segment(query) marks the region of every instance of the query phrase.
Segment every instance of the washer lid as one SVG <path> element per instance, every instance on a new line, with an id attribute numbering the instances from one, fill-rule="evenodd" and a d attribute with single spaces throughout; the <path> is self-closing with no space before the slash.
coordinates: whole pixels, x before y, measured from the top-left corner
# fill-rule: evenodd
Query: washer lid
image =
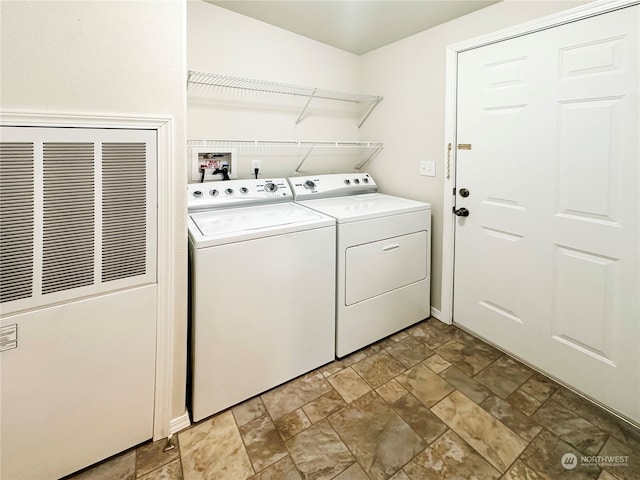
<path id="1" fill-rule="evenodd" d="M 189 215 L 189 231 L 193 240 L 201 246 L 239 241 L 329 225 L 335 224 L 334 220 L 319 213 L 290 202 L 246 207 L 215 210 L 193 213 Z"/>
<path id="2" fill-rule="evenodd" d="M 300 204 L 331 216 L 337 219 L 338 223 L 345 223 L 349 222 L 369 219 L 378 217 L 431 209 L 431 205 L 427 203 L 412 200 L 378 193 L 356 195 L 318 199 L 299 202 Z"/>

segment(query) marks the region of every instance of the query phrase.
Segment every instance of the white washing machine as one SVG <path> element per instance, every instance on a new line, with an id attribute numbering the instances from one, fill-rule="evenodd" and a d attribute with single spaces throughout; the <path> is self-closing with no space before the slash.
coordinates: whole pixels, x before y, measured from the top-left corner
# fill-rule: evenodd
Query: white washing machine
<path id="1" fill-rule="evenodd" d="M 285 179 L 268 180 L 236 180 L 188 185 L 191 310 L 191 399 L 193 420 L 197 421 L 213 414 L 331 361 L 335 358 L 335 219 L 293 203 L 291 189 Z"/>
<path id="2" fill-rule="evenodd" d="M 378 193 L 376 183 L 369 174 L 336 174 L 289 178 L 297 203 L 333 217 L 337 220 L 337 290 L 336 313 L 336 354 L 341 357 L 411 325 L 430 316 L 430 294 L 431 210 L 430 204 Z"/>

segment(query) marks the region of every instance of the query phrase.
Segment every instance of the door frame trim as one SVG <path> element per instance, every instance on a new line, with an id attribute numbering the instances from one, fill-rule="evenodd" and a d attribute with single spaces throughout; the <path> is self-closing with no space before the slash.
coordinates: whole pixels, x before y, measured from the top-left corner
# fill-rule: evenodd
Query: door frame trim
<path id="1" fill-rule="evenodd" d="M 153 434 L 153 441 L 169 436 L 171 425 L 171 402 L 173 387 L 174 339 L 174 306 L 176 269 L 176 235 L 175 220 L 180 197 L 173 185 L 180 165 L 174 158 L 172 140 L 175 120 L 170 116 L 141 116 L 81 115 L 70 113 L 1 112 L 0 117 L 0 126 L 58 127 L 143 129 L 155 130 L 157 134 L 157 169 L 156 190 L 158 206 L 157 229 L 157 294 L 155 379 Z"/>
<path id="2" fill-rule="evenodd" d="M 443 154 L 444 168 L 443 210 L 444 214 L 443 227 L 443 259 L 442 272 L 441 321 L 448 324 L 453 324 L 455 242 L 455 217 L 452 213 L 447 221 L 447 215 L 454 210 L 455 200 L 453 190 L 456 186 L 456 133 L 457 115 L 456 111 L 457 101 L 457 70 L 458 54 L 473 49 L 559 26 L 569 23 L 640 4 L 639 0 L 599 0 L 591 3 L 518 25 L 463 41 L 447 46 L 446 52 L 445 109 L 445 133 Z"/>

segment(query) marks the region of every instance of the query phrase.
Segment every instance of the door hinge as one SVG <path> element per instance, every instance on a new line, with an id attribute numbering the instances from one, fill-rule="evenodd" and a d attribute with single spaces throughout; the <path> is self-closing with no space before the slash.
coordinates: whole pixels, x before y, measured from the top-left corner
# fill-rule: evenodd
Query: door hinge
<path id="1" fill-rule="evenodd" d="M 452 190 L 452 195 L 455 196 L 456 194 L 456 190 L 455 186 Z"/>

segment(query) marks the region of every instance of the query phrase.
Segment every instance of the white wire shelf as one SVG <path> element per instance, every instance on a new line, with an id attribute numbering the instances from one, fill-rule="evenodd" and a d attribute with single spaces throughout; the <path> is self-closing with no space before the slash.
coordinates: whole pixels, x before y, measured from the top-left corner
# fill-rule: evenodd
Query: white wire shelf
<path id="1" fill-rule="evenodd" d="M 295 125 L 300 122 L 313 99 L 322 99 L 356 103 L 363 106 L 363 114 L 358 123 L 360 128 L 379 103 L 383 100 L 383 96 L 378 96 L 309 87 L 259 80 L 189 70 L 187 78 L 187 88 L 194 87 L 220 87 L 233 89 L 305 97 L 306 102 L 296 120 Z"/>
<path id="2" fill-rule="evenodd" d="M 202 147 L 246 149 L 251 148 L 261 150 L 269 150 L 274 151 L 295 149 L 299 155 L 300 159 L 295 169 L 295 173 L 299 173 L 302 166 L 315 150 L 320 149 L 346 149 L 360 151 L 361 155 L 360 159 L 354 169 L 358 170 L 377 155 L 383 148 L 383 142 L 355 141 L 297 141 L 263 140 L 217 140 L 187 140 L 187 147 L 191 148 L 196 147 Z"/>

